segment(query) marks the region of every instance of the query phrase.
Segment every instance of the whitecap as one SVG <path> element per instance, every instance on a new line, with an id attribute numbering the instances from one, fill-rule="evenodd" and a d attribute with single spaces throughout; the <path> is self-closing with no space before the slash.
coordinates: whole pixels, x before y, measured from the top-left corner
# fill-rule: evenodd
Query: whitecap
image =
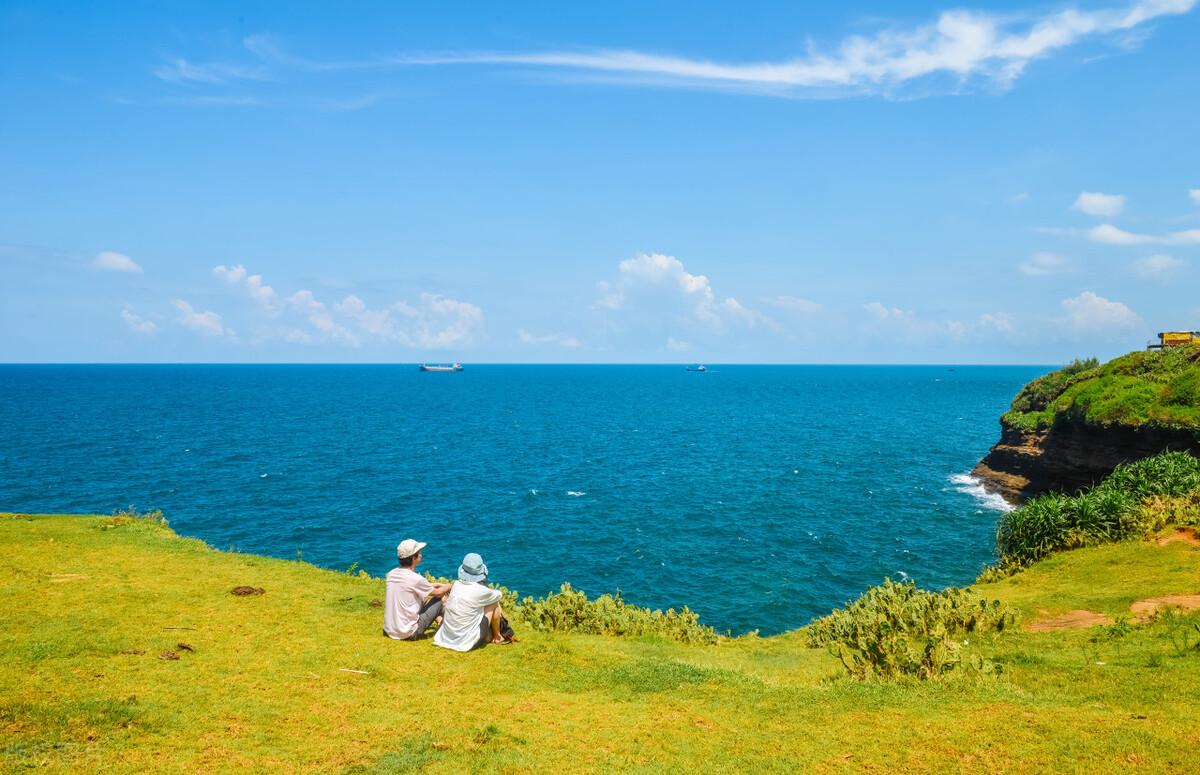
<path id="1" fill-rule="evenodd" d="M 566 495 L 574 497 L 580 497 L 586 495 L 586 492 L 580 491 L 566 491 Z"/>
<path id="2" fill-rule="evenodd" d="M 957 491 L 971 496 L 977 500 L 982 507 L 995 511 L 1006 512 L 1012 511 L 1015 507 L 1004 499 L 1000 494 L 987 490 L 980 479 L 967 473 L 951 475 L 949 479 Z"/>
<path id="3" fill-rule="evenodd" d="M 260 475 L 260 478 L 266 478 L 270 475 L 268 473 L 264 473 Z"/>

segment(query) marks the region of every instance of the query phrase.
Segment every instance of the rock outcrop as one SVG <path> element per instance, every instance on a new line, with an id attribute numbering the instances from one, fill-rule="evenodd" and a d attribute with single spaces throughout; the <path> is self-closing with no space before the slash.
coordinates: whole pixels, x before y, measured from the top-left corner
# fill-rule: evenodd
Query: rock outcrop
<path id="1" fill-rule="evenodd" d="M 1048 430 L 1023 431 L 1002 421 L 1001 439 L 974 469 L 973 474 L 984 482 L 985 486 L 1000 493 L 1008 500 L 1018 502 L 1041 493 L 1051 491 L 1071 493 L 1099 482 L 1119 464 L 1151 456 L 1167 450 L 1189 451 L 1200 456 L 1200 430 L 1172 429 L 1149 426 L 1093 426 L 1060 418 Z"/>

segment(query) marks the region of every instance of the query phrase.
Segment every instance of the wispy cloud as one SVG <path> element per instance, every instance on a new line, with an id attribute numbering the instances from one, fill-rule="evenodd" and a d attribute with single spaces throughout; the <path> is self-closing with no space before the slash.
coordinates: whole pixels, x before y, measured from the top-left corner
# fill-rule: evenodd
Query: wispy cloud
<path id="1" fill-rule="evenodd" d="M 947 90 L 961 89 L 976 80 L 1004 88 L 1015 82 L 1031 62 L 1084 40 L 1128 32 L 1158 18 L 1188 13 L 1197 0 L 1139 0 L 1119 7 L 1089 11 L 1070 8 L 1039 16 L 1002 15 L 985 11 L 959 9 L 942 12 L 934 22 L 914 27 L 886 29 L 869 36 L 851 35 L 825 53 L 813 48 L 804 56 L 778 61 L 732 63 L 630 50 L 562 51 L 503 53 L 488 52 L 397 56 L 389 61 L 406 65 L 520 65 L 564 71 L 601 72 L 636 78 L 654 77 L 659 83 L 724 87 L 735 86 L 759 92 L 767 87 L 789 96 L 812 91 L 841 91 L 853 94 L 885 93 L 911 83 L 940 76 L 948 79 Z"/>
<path id="2" fill-rule="evenodd" d="M 1123 210 L 1126 200 L 1124 196 L 1085 191 L 1080 193 L 1071 208 L 1089 215 L 1113 217 L 1119 214 Z"/>
<path id="3" fill-rule="evenodd" d="M 213 311 L 197 311 L 187 300 L 177 299 L 172 302 L 178 313 L 177 322 L 185 327 L 212 337 L 233 336 L 233 330 L 226 327 L 221 316 Z"/>
<path id="4" fill-rule="evenodd" d="M 1138 275 L 1145 279 L 1164 282 L 1172 278 L 1187 265 L 1184 260 L 1165 254 L 1154 254 L 1141 259 L 1135 263 L 1134 268 Z"/>
<path id="5" fill-rule="evenodd" d="M 173 83 L 184 83 L 217 85 L 240 81 L 264 81 L 270 78 L 269 70 L 261 65 L 242 65 L 216 62 L 203 64 L 195 64 L 181 57 L 171 57 L 153 70 L 154 75 L 161 80 Z"/>
<path id="6" fill-rule="evenodd" d="M 125 305 L 121 312 L 122 319 L 131 331 L 143 334 L 151 334 L 157 331 L 157 325 L 152 321 L 144 318 L 134 312 L 129 305 Z"/>
<path id="7" fill-rule="evenodd" d="M 1004 89 L 1016 82 L 1032 62 L 1088 40 L 1103 40 L 1119 47 L 1139 44 L 1147 34 L 1146 25 L 1156 20 L 1190 12 L 1198 0 L 1136 0 L 1096 11 L 1067 8 L 1047 13 L 999 13 L 985 10 L 957 9 L 945 11 L 922 25 L 891 25 L 869 35 L 851 35 L 824 47 L 811 43 L 803 55 L 777 60 L 734 62 L 627 49 L 515 51 L 410 52 L 348 60 L 323 61 L 290 53 L 277 39 L 261 34 L 244 38 L 243 47 L 252 59 L 247 63 L 196 63 L 175 55 L 154 69 L 155 76 L 172 84 L 224 84 L 271 80 L 278 71 L 318 74 L 419 66 L 514 66 L 549 72 L 557 79 L 661 87 L 704 88 L 789 97 L 963 93 L 979 86 Z M 373 104 L 369 97 L 349 100 L 351 106 Z"/>
<path id="8" fill-rule="evenodd" d="M 1109 224 L 1101 224 L 1087 231 L 1086 236 L 1091 241 L 1104 244 L 1126 246 L 1152 244 L 1174 245 L 1193 244 L 1200 244 L 1200 229 L 1180 231 L 1159 235 L 1130 232 Z"/>
<path id="9" fill-rule="evenodd" d="M 1076 265 L 1072 260 L 1058 254 L 1047 252 L 1036 252 L 1030 258 L 1018 264 L 1018 270 L 1025 275 L 1038 277 L 1069 273 L 1076 270 Z"/>
<path id="10" fill-rule="evenodd" d="M 1200 205 L 1200 189 L 1189 189 L 1189 197 L 1192 202 L 1197 205 Z"/>
<path id="11" fill-rule="evenodd" d="M 540 335 L 531 333 L 523 328 L 519 328 L 517 332 L 518 338 L 521 343 L 531 345 L 554 345 L 566 348 L 578 348 L 582 346 L 582 342 L 576 337 L 560 333 L 556 333 Z"/>
<path id="12" fill-rule="evenodd" d="M 102 271 L 124 273 L 143 273 L 143 268 L 127 255 L 111 251 L 102 251 L 95 256 L 92 263 L 93 268 Z"/>

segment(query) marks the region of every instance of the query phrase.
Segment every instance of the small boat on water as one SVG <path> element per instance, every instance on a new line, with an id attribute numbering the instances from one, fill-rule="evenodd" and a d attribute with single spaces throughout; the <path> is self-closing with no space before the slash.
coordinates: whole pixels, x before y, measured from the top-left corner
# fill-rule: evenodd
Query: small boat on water
<path id="1" fill-rule="evenodd" d="M 458 362 L 451 364 L 420 364 L 419 370 L 423 372 L 455 372 L 463 370 L 463 366 Z"/>
<path id="2" fill-rule="evenodd" d="M 707 367 L 703 364 L 698 364 L 694 367 L 690 366 L 686 367 L 686 371 L 693 372 L 706 372 L 708 371 Z"/>

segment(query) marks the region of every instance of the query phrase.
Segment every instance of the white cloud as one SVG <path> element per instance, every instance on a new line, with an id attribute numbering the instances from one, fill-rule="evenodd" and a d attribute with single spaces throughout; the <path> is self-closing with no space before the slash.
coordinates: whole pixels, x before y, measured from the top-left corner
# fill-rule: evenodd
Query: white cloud
<path id="1" fill-rule="evenodd" d="M 1019 271 L 1029 276 L 1045 276 L 1068 273 L 1075 270 L 1075 265 L 1070 259 L 1054 253 L 1046 252 L 1034 253 L 1029 259 L 1018 264 Z"/>
<path id="2" fill-rule="evenodd" d="M 1125 246 L 1147 244 L 1200 244 L 1200 229 L 1189 230 L 1174 232 L 1164 235 L 1154 235 L 1134 233 L 1123 230 L 1110 224 L 1101 224 L 1087 231 L 1087 237 L 1092 241 L 1105 244 Z"/>
<path id="3" fill-rule="evenodd" d="M 1189 189 L 1189 197 L 1194 204 L 1200 205 L 1200 189 Z"/>
<path id="4" fill-rule="evenodd" d="M 264 282 L 262 275 L 256 274 L 251 275 L 242 264 L 231 267 L 221 265 L 214 267 L 213 272 L 215 276 L 234 286 L 243 286 L 250 297 L 256 304 L 268 314 L 273 316 L 280 313 L 280 304 L 276 293 L 272 287 Z"/>
<path id="5" fill-rule="evenodd" d="M 133 312 L 129 305 L 125 305 L 121 312 L 122 319 L 131 330 L 143 334 L 153 334 L 157 329 L 157 325 L 152 321 L 145 319 Z"/>
<path id="6" fill-rule="evenodd" d="M 1061 305 L 1066 312 L 1071 325 L 1079 329 L 1095 329 L 1132 326 L 1140 322 L 1140 318 L 1131 309 L 1121 302 L 1111 301 L 1098 295 L 1091 291 L 1085 291 L 1073 298 L 1062 300 Z"/>
<path id="7" fill-rule="evenodd" d="M 481 309 L 473 304 L 430 293 L 422 293 L 417 304 L 412 305 L 404 301 L 398 302 L 391 307 L 401 319 L 398 331 L 399 339 L 412 347 L 432 349 L 465 347 L 481 340 L 483 336 L 483 314 Z"/>
<path id="8" fill-rule="evenodd" d="M 1029 200 L 1031 194 L 1024 192 L 1019 192 L 1008 197 L 1006 201 L 1010 204 L 1016 205 L 1017 204 L 1021 204 Z"/>
<path id="9" fill-rule="evenodd" d="M 642 254 L 620 261 L 618 265 L 619 278 L 615 287 L 603 282 L 598 284 L 599 296 L 592 308 L 615 310 L 626 309 L 630 304 L 630 294 L 638 289 L 663 289 L 682 298 L 689 306 L 688 317 L 702 323 L 719 332 L 729 324 L 737 324 L 749 327 L 764 325 L 774 329 L 777 324 L 760 312 L 747 307 L 731 296 L 718 301 L 708 276 L 690 273 L 678 258 L 667 254 Z"/>
<path id="10" fill-rule="evenodd" d="M 143 268 L 126 255 L 110 251 L 102 251 L 96 255 L 93 261 L 93 266 L 96 270 L 127 273 L 143 273 Z"/>
<path id="11" fill-rule="evenodd" d="M 224 326 L 221 316 L 211 311 L 196 311 L 188 301 L 177 299 L 172 302 L 179 313 L 176 322 L 185 327 L 212 336 L 218 336 L 233 335 L 233 331 Z"/>
<path id="12" fill-rule="evenodd" d="M 691 350 L 692 346 L 689 342 L 677 339 L 672 336 L 668 336 L 666 343 L 667 349 L 676 352 L 687 352 Z"/>
<path id="13" fill-rule="evenodd" d="M 890 308 L 877 301 L 864 304 L 864 308 L 870 315 L 879 320 L 899 320 L 912 317 L 913 313 L 894 307 Z"/>
<path id="14" fill-rule="evenodd" d="M 771 305 L 798 316 L 809 316 L 818 314 L 823 311 L 824 307 L 819 303 L 803 298 L 786 295 L 780 295 L 769 301 Z"/>
<path id="15" fill-rule="evenodd" d="M 1003 312 L 997 312 L 993 313 L 986 313 L 980 316 L 978 320 L 979 327 L 993 330 L 1004 333 L 1008 333 L 1014 331 L 1014 320 L 1010 314 Z"/>
<path id="16" fill-rule="evenodd" d="M 1186 265 L 1186 261 L 1164 254 L 1154 254 L 1140 260 L 1133 266 L 1140 277 L 1151 280 L 1164 281 L 1173 276 Z"/>
<path id="17" fill-rule="evenodd" d="M 1123 209 L 1127 199 L 1122 195 L 1111 195 L 1098 192 L 1085 192 L 1080 193 L 1072 206 L 1074 210 L 1090 215 L 1112 217 L 1118 215 Z"/>
<path id="18" fill-rule="evenodd" d="M 552 344 L 567 348 L 577 348 L 582 346 L 582 342 L 578 338 L 564 334 L 558 333 L 542 335 L 533 334 L 522 328 L 517 331 L 519 340 L 524 344 L 537 345 L 541 345 Z"/>
<path id="19" fill-rule="evenodd" d="M 269 78 L 267 70 L 259 66 L 246 66 L 223 63 L 194 64 L 181 57 L 168 58 L 165 63 L 154 69 L 153 74 L 161 80 L 173 83 L 198 83 L 211 85 L 224 84 L 232 81 L 251 80 L 265 80 Z"/>
<path id="20" fill-rule="evenodd" d="M 486 53 L 393 57 L 390 62 L 401 65 L 523 65 L 569 71 L 592 71 L 606 74 L 609 80 L 638 84 L 700 86 L 787 95 L 817 92 L 885 94 L 920 80 L 947 92 L 959 92 L 976 81 L 1004 88 L 1016 81 L 1030 63 L 1083 40 L 1125 33 L 1157 18 L 1189 12 L 1197 0 L 1136 0 L 1121 7 L 1092 10 L 1066 8 L 1038 16 L 959 9 L 943 11 L 932 23 L 914 27 L 885 29 L 870 36 L 852 35 L 830 51 L 811 50 L 807 55 L 777 62 L 726 63 L 626 50 L 603 50 L 591 52 L 553 51 L 518 53 Z"/>

